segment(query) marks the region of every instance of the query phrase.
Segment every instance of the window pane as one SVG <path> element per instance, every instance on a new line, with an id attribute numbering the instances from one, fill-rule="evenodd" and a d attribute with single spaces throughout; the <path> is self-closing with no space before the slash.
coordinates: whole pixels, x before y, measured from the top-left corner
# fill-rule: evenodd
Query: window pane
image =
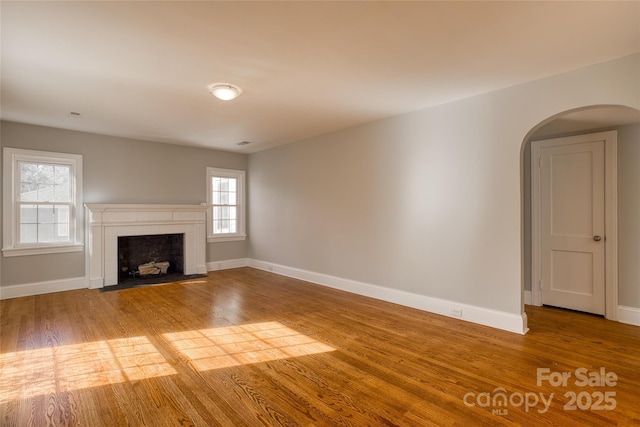
<path id="1" fill-rule="evenodd" d="M 231 220 L 225 219 L 223 220 L 218 220 L 214 221 L 214 234 L 222 234 L 229 233 L 231 232 L 230 221 Z"/>
<path id="2" fill-rule="evenodd" d="M 235 207 L 229 207 L 229 218 L 234 220 L 237 219 L 237 208 Z"/>
<path id="3" fill-rule="evenodd" d="M 38 186 L 38 190 L 37 201 L 42 202 L 50 202 L 54 200 L 53 197 L 53 185 L 51 184 L 39 184 Z"/>
<path id="4" fill-rule="evenodd" d="M 53 242 L 54 224 L 38 224 L 38 243 L 49 243 Z"/>
<path id="5" fill-rule="evenodd" d="M 55 222 L 58 223 L 69 223 L 70 221 L 70 211 L 69 206 L 55 206 Z"/>
<path id="6" fill-rule="evenodd" d="M 62 202 L 67 202 L 71 201 L 70 187 L 69 184 L 64 184 L 60 185 L 55 185 L 54 188 L 54 196 L 53 201 Z"/>
<path id="7" fill-rule="evenodd" d="M 19 199 L 21 201 L 37 201 L 37 184 L 30 182 L 22 182 L 21 185 Z"/>
<path id="8" fill-rule="evenodd" d="M 24 201 L 37 201 L 41 202 L 58 201 L 62 201 L 66 202 L 71 201 L 71 175 L 72 171 L 71 166 L 65 165 L 58 165 L 37 163 L 19 162 L 20 184 L 20 191 L 19 200 Z"/>
<path id="9" fill-rule="evenodd" d="M 19 243 L 23 244 L 28 243 L 37 243 L 37 234 L 38 228 L 36 224 L 20 224 L 20 236 Z"/>
<path id="10" fill-rule="evenodd" d="M 213 180 L 213 191 L 224 192 L 224 191 L 228 191 L 228 179 L 226 178 L 218 177 L 214 177 Z"/>
<path id="11" fill-rule="evenodd" d="M 231 205 L 236 205 L 237 203 L 237 193 L 235 192 L 229 192 L 228 195 L 228 204 Z"/>
<path id="12" fill-rule="evenodd" d="M 54 183 L 58 185 L 67 184 L 67 187 L 70 182 L 70 166 L 64 166 L 58 165 L 54 167 L 55 180 Z"/>
<path id="13" fill-rule="evenodd" d="M 37 223 L 37 205 L 20 205 L 20 224 L 33 224 Z"/>
<path id="14" fill-rule="evenodd" d="M 225 204 L 223 205 L 229 204 L 229 193 L 225 192 L 221 192 L 223 193 L 220 193 L 220 204 Z"/>
<path id="15" fill-rule="evenodd" d="M 26 183 L 36 183 L 37 181 L 38 171 L 37 164 L 24 162 L 19 162 L 20 181 Z"/>
<path id="16" fill-rule="evenodd" d="M 237 179 L 233 178 L 229 178 L 229 182 L 228 191 L 235 192 L 237 191 Z"/>
<path id="17" fill-rule="evenodd" d="M 69 224 L 67 223 L 62 223 L 60 224 L 56 224 L 54 228 L 55 232 L 54 236 L 54 240 L 57 242 L 61 242 L 68 241 L 70 240 L 69 231 Z"/>
<path id="18" fill-rule="evenodd" d="M 38 207 L 38 223 L 42 224 L 45 223 L 53 223 L 54 221 L 54 207 L 51 205 L 41 205 L 39 206 Z"/>
<path id="19" fill-rule="evenodd" d="M 54 166 L 46 164 L 38 164 L 38 182 L 42 184 L 54 184 Z"/>
<path id="20" fill-rule="evenodd" d="M 236 233 L 237 231 L 237 221 L 235 220 L 230 220 L 230 232 L 232 233 Z"/>

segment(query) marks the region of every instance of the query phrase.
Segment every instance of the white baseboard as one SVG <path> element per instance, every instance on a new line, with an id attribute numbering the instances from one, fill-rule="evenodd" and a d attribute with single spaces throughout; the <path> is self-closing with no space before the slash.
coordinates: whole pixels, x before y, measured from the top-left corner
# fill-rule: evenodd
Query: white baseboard
<path id="1" fill-rule="evenodd" d="M 620 322 L 629 324 L 637 326 L 640 326 L 640 308 L 631 307 L 623 306 L 618 306 L 617 313 L 617 320 Z"/>
<path id="2" fill-rule="evenodd" d="M 434 313 L 520 334 L 524 334 L 528 331 L 526 314 L 514 314 L 426 296 L 337 277 L 261 261 L 249 258 L 247 266 L 251 267 L 345 291 Z"/>
<path id="3" fill-rule="evenodd" d="M 84 277 L 74 278 L 16 285 L 0 286 L 0 299 L 6 299 L 30 296 L 71 290 L 84 289 L 98 289 L 103 287 L 103 278 L 88 280 L 90 279 Z M 221 270 L 248 266 L 248 259 L 237 259 L 233 260 L 228 260 L 206 263 L 206 270 L 198 268 L 198 274 L 205 274 L 209 271 Z"/>
<path id="4" fill-rule="evenodd" d="M 13 285 L 3 286 L 0 287 L 0 299 L 6 299 L 30 296 L 71 290 L 84 289 L 88 287 L 88 279 L 84 277 L 33 283 Z"/>
<path id="5" fill-rule="evenodd" d="M 528 290 L 524 290 L 524 304 L 527 305 L 531 305 L 532 303 L 532 292 Z"/>
<path id="6" fill-rule="evenodd" d="M 242 259 L 238 259 L 217 261 L 207 262 L 206 267 L 208 271 L 213 271 L 229 269 L 249 266 L 249 260 L 245 258 Z"/>

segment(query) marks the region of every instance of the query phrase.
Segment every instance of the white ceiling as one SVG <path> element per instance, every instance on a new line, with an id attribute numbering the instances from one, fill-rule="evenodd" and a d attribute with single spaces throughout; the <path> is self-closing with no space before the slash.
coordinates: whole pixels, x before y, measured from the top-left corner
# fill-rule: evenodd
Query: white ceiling
<path id="1" fill-rule="evenodd" d="M 148 2 L 20 2 L 1 1 L 1 119 L 105 134 L 249 153 L 387 117 L 397 115 L 640 52 L 640 2 Z M 205 87 L 212 82 L 230 82 L 241 86 L 245 93 L 227 104 L 212 97 Z M 70 117 L 70 111 L 82 113 L 80 118 Z M 249 145 L 237 146 L 240 141 L 252 141 Z"/>

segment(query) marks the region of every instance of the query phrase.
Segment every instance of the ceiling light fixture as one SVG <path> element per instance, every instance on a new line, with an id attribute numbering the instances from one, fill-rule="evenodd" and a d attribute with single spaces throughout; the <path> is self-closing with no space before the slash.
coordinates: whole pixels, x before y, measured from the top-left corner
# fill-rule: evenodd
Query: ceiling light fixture
<path id="1" fill-rule="evenodd" d="M 212 95 L 221 100 L 227 101 L 232 100 L 239 96 L 242 92 L 241 88 L 235 85 L 228 83 L 215 83 L 208 86 L 208 89 Z"/>

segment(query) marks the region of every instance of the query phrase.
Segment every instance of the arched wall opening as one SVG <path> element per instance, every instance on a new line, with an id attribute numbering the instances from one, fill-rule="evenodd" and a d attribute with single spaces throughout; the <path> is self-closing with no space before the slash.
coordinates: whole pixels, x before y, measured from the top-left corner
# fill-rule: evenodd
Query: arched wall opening
<path id="1" fill-rule="evenodd" d="M 522 258 L 522 281 L 523 299 L 525 306 L 532 303 L 532 258 L 532 236 L 531 145 L 532 141 L 614 130 L 618 133 L 617 165 L 618 193 L 617 201 L 618 247 L 617 268 L 618 296 L 617 313 L 607 313 L 607 318 L 618 321 L 640 325 L 640 271 L 637 267 L 637 261 L 640 257 L 640 178 L 640 110 L 625 106 L 615 105 L 593 105 L 558 113 L 540 122 L 530 130 L 523 140 L 521 148 Z"/>

